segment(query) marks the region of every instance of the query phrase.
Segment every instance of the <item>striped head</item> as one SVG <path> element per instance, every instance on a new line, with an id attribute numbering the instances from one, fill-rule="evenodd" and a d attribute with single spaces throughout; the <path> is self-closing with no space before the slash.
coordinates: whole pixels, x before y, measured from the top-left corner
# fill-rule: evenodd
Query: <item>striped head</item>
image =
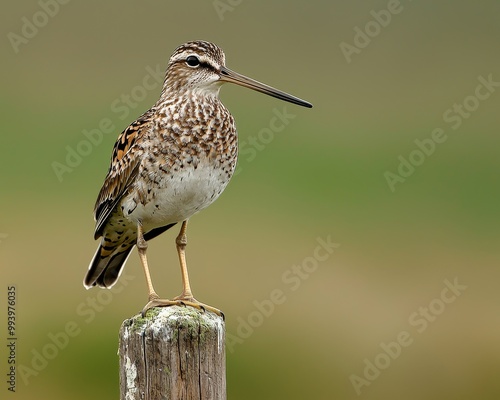
<path id="1" fill-rule="evenodd" d="M 228 82 L 252 89 L 271 96 L 296 104 L 307 107 L 313 107 L 310 103 L 230 70 L 225 65 L 225 54 L 216 44 L 204 41 L 192 41 L 179 46 L 172 55 L 167 66 L 166 76 L 163 88 L 162 98 L 169 98 L 182 96 L 187 92 L 198 92 L 199 94 L 217 96 L 223 83 Z"/>

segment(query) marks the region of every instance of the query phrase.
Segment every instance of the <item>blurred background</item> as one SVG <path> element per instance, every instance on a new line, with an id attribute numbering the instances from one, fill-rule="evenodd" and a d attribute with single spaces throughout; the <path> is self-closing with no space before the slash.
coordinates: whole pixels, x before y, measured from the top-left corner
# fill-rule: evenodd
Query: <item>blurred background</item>
<path id="1" fill-rule="evenodd" d="M 118 399 L 118 330 L 123 320 L 136 314 L 147 302 L 146 285 L 136 251 L 130 257 L 123 276 L 113 291 L 84 290 L 81 282 L 96 248 L 92 210 L 109 164 L 112 146 L 119 132 L 156 101 L 167 60 L 177 45 L 192 39 L 212 40 L 224 49 L 228 67 L 312 102 L 314 109 L 302 108 L 229 84 L 221 90 L 221 98 L 236 118 L 240 137 L 239 171 L 217 203 L 191 219 L 187 257 L 195 297 L 226 312 L 228 399 L 498 399 L 500 395 L 499 187 L 500 26 L 498 1 L 387 2 L 293 1 L 107 1 L 65 2 L 30 0 L 5 4 L 2 14 L 2 94 L 0 252 L 1 256 L 0 319 L 2 341 L 0 359 L 3 382 L 7 373 L 7 286 L 17 286 L 17 399 Z M 164 297 L 180 294 L 181 281 L 175 248 L 176 228 L 151 242 L 148 254 L 156 289 Z M 283 301 L 265 314 L 258 308 L 278 289 Z M 278 113 L 286 121 L 278 132 L 271 123 Z M 327 250 L 316 250 L 324 242 Z"/>

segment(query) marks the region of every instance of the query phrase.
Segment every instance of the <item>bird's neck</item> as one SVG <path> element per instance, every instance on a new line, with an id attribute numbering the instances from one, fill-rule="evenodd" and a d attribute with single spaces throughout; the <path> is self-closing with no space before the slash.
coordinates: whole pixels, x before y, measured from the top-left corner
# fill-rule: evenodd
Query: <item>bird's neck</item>
<path id="1" fill-rule="evenodd" d="M 210 91 L 194 90 L 190 91 L 188 90 L 181 93 L 170 94 L 167 92 L 163 93 L 154 108 L 156 113 L 163 122 L 173 126 L 178 123 L 183 126 L 199 127 L 203 122 L 210 121 L 214 124 L 234 123 L 229 112 L 219 99 L 216 92 Z"/>
<path id="2" fill-rule="evenodd" d="M 155 108 L 160 109 L 169 108 L 173 106 L 177 107 L 202 109 L 206 107 L 210 108 L 215 107 L 223 107 L 218 95 L 219 93 L 219 88 L 207 90 L 204 88 L 200 88 L 188 89 L 180 91 L 174 91 L 164 88 L 158 101 Z"/>

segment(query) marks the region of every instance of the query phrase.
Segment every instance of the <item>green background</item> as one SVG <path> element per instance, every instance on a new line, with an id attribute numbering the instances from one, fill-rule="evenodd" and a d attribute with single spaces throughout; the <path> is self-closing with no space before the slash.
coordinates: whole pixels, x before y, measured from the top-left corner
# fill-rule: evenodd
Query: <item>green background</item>
<path id="1" fill-rule="evenodd" d="M 119 132 L 156 101 L 161 86 L 140 92 L 147 67 L 164 69 L 171 53 L 180 43 L 195 39 L 212 40 L 224 49 L 228 67 L 312 102 L 314 109 L 304 109 L 233 85 L 223 87 L 220 95 L 237 120 L 241 148 L 254 149 L 254 157 L 241 153 L 238 173 L 216 204 L 191 219 L 187 255 L 193 290 L 198 299 L 225 310 L 227 334 L 237 335 L 241 322 L 255 316 L 256 306 L 278 288 L 287 299 L 227 353 L 227 383 L 229 399 L 496 399 L 500 397 L 499 182 L 499 124 L 500 88 L 493 88 L 488 99 L 474 100 L 480 76 L 500 82 L 499 1 L 402 1 L 385 28 L 375 25 L 373 11 L 387 10 L 388 2 L 316 1 L 104 1 L 67 2 L 25 43 L 12 47 L 8 32 L 20 35 L 25 19 L 44 22 L 40 4 L 33 0 L 5 4 L 2 11 L 1 174 L 0 252 L 1 256 L 0 343 L 1 398 L 7 398 L 6 306 L 8 284 L 17 287 L 17 366 L 32 367 L 34 352 L 43 350 L 69 324 L 78 332 L 26 384 L 18 373 L 16 399 L 118 399 L 118 330 L 122 321 L 138 312 L 147 301 L 146 286 L 136 252 L 130 258 L 116 293 L 83 289 L 82 280 L 97 244 L 93 239 L 93 205 L 108 167 L 112 147 Z M 175 248 L 176 228 L 151 242 L 148 254 L 157 291 L 168 298 L 180 294 L 181 282 Z M 447 136 L 392 192 L 383 174 L 397 173 L 399 164 L 417 149 L 415 140 L 426 140 L 439 127 Z M 52 163 L 65 163 L 68 147 L 75 150 L 86 138 L 81 131 L 94 129 L 108 117 L 116 128 L 58 180 Z M 313 255 L 319 237 L 339 244 L 338 248 L 305 277 L 294 292 L 281 276 Z M 282 107 L 295 116 L 283 130 L 270 138 L 260 133 Z M 366 361 L 382 363 L 385 369 L 357 393 L 351 381 L 353 374 L 363 378 Z M 354 44 L 355 28 L 371 30 L 370 42 L 347 60 L 340 43 Z M 407 331 L 412 342 L 385 366 L 382 346 L 393 342 Z M 473 110 L 455 130 L 442 114 L 465 100 Z M 134 90 L 144 96 L 128 108 L 126 117 L 111 106 Z M 430 306 L 435 312 L 425 329 L 411 323 L 412 314 Z M 452 302 L 444 280 L 466 286 Z M 449 305 L 439 299 L 447 292 Z M 101 311 L 92 313 L 90 302 Z"/>

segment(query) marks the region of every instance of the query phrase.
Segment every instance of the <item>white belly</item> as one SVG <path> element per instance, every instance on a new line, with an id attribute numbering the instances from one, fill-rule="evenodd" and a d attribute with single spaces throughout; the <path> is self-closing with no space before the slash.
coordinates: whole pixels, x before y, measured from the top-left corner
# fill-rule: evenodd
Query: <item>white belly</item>
<path id="1" fill-rule="evenodd" d="M 229 177 L 225 172 L 210 166 L 199 165 L 197 169 L 190 165 L 176 172 L 173 176 L 163 175 L 159 184 L 152 187 L 150 192 L 146 197 L 146 201 L 140 201 L 132 196 L 123 200 L 122 207 L 124 215 L 134 222 L 141 221 L 146 231 L 172 223 L 184 221 L 196 213 L 207 207 L 218 198 L 229 182 Z M 147 193 L 147 188 L 141 188 L 143 193 Z"/>

